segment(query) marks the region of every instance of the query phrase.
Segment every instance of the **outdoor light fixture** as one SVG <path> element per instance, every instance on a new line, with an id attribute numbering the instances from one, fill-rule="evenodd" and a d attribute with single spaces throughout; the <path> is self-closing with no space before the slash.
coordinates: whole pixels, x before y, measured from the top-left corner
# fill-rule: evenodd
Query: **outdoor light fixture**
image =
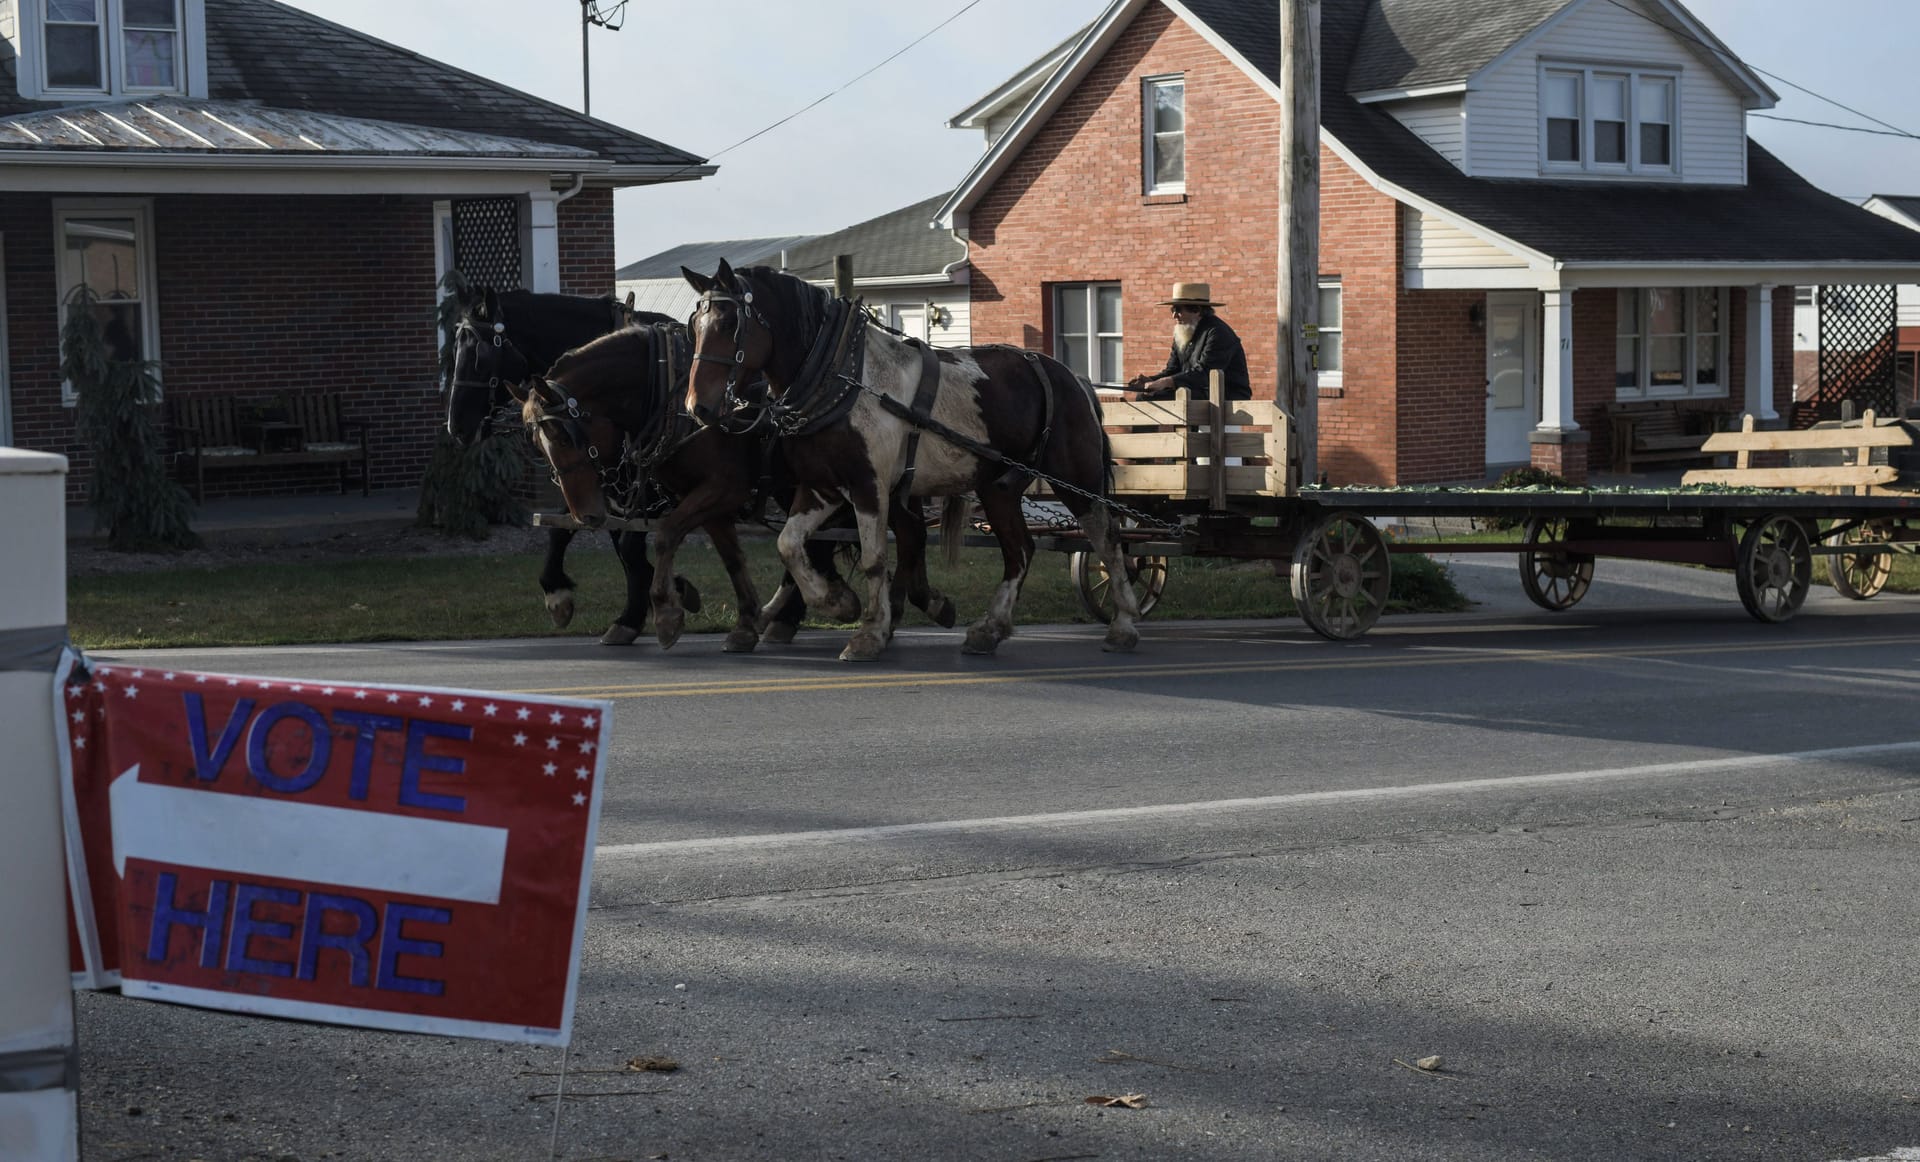
<path id="1" fill-rule="evenodd" d="M 925 314 L 930 325 L 942 328 L 947 327 L 951 321 L 951 312 L 946 308 L 936 303 L 928 302 L 925 306 Z"/>
<path id="2" fill-rule="evenodd" d="M 1486 313 L 1484 301 L 1476 301 L 1470 305 L 1468 313 L 1469 321 L 1474 330 L 1481 331 L 1485 329 Z"/>

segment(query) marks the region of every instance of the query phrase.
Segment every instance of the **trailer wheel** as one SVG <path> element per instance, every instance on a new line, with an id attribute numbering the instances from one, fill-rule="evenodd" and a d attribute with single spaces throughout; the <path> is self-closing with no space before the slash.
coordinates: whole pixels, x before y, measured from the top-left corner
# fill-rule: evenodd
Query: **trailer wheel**
<path id="1" fill-rule="evenodd" d="M 1291 592 L 1302 617 L 1315 632 L 1334 641 L 1360 637 L 1375 623 L 1386 607 L 1391 581 L 1390 554 L 1383 536 L 1368 520 L 1353 514 L 1334 512 L 1318 520 L 1294 547 L 1291 571 Z"/>
<path id="2" fill-rule="evenodd" d="M 1802 605 L 1810 588 L 1812 568 L 1811 540 L 1805 524 L 1797 518 L 1771 514 L 1749 526 L 1741 540 L 1736 558 L 1735 579 L 1741 602 L 1752 616 L 1764 622 L 1788 621 Z"/>
<path id="3" fill-rule="evenodd" d="M 1074 552 L 1069 555 L 1068 565 L 1070 580 L 1083 608 L 1088 616 L 1102 623 L 1111 623 L 1116 611 L 1108 572 L 1100 556 L 1091 552 Z M 1127 555 L 1129 580 L 1133 583 L 1142 618 L 1146 616 L 1156 605 L 1166 586 L 1169 562 L 1167 556 L 1141 556 Z"/>
<path id="4" fill-rule="evenodd" d="M 1529 599 L 1541 608 L 1556 612 L 1567 610 L 1580 602 L 1589 590 L 1594 573 L 1594 556 L 1587 554 L 1573 554 L 1558 550 L 1537 550 L 1530 548 L 1520 553 L 1519 564 L 1522 586 Z M 1535 518 L 1528 522 L 1524 540 L 1530 546 L 1545 542 L 1561 542 L 1568 536 L 1569 522 L 1563 519 Z"/>
<path id="5" fill-rule="evenodd" d="M 1865 600 L 1878 594 L 1885 588 L 1893 570 L 1893 557 L 1890 551 L 1833 555 L 1827 558 L 1827 569 L 1831 586 L 1842 596 L 1856 600 Z M 1884 522 L 1870 522 L 1855 527 L 1834 538 L 1830 538 L 1830 543 L 1845 546 L 1886 544 L 1891 538 L 1891 527 Z"/>

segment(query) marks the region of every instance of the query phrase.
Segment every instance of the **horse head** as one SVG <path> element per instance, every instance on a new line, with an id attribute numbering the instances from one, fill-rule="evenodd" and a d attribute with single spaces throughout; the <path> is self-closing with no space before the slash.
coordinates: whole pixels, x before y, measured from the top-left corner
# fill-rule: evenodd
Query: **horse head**
<path id="1" fill-rule="evenodd" d="M 530 361 L 508 336 L 505 315 L 495 290 L 489 288 L 470 301 L 463 300 L 453 333 L 454 357 L 446 424 L 448 433 L 462 446 L 470 446 L 489 435 L 493 410 L 507 403 L 512 388 L 525 382 L 533 372 Z"/>
<path id="2" fill-rule="evenodd" d="M 700 297 L 688 325 L 693 352 L 685 401 L 686 411 L 705 427 L 720 423 L 727 414 L 753 405 L 740 394 L 743 387 L 764 375 L 769 395 L 776 399 L 791 377 L 780 374 L 784 354 L 796 341 L 756 303 L 756 293 L 771 301 L 760 280 L 774 273 L 763 267 L 736 273 L 723 258 L 715 275 L 709 278 L 682 266 L 682 273 Z M 805 338 L 800 337 L 800 350 L 805 351 Z"/>
<path id="3" fill-rule="evenodd" d="M 531 441 L 547 460 L 570 514 L 586 528 L 601 528 L 610 515 L 619 515 L 638 468 L 630 464 L 632 435 L 653 419 L 647 387 L 654 351 L 650 328 L 630 328 L 608 334 L 559 357 L 545 376 L 536 376 L 508 388 L 521 405 L 521 417 Z"/>

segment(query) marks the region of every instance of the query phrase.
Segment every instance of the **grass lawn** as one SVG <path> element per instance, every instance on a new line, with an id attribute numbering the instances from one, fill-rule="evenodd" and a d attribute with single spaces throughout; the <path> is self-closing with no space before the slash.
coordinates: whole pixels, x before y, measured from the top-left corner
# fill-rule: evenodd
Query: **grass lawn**
<path id="1" fill-rule="evenodd" d="M 581 544 L 568 556 L 568 569 L 578 584 L 576 618 L 564 632 L 551 627 L 537 583 L 541 560 L 535 552 L 476 556 L 419 556 L 151 571 L 72 578 L 68 590 L 70 632 L 76 644 L 89 649 L 407 641 L 600 633 L 620 611 L 625 588 L 616 559 L 603 543 Z M 1175 559 L 1155 619 L 1295 616 L 1287 581 L 1270 562 Z M 1024 624 L 1088 621 L 1069 583 L 1065 554 L 1043 553 L 1037 558 L 1018 605 L 1017 620 Z M 998 551 L 969 548 L 958 568 L 948 569 L 935 551 L 929 566 L 934 584 L 955 598 L 962 625 L 980 616 L 1002 571 Z M 684 546 L 676 570 L 700 587 L 705 608 L 688 619 L 688 633 L 723 632 L 734 622 L 732 589 L 710 546 Z M 1428 558 L 1399 556 L 1394 559 L 1394 611 L 1462 610 L 1468 604 Z M 770 598 L 781 571 L 772 542 L 758 539 L 746 545 L 762 601 Z M 904 625 L 930 624 L 919 611 L 908 609 Z"/>

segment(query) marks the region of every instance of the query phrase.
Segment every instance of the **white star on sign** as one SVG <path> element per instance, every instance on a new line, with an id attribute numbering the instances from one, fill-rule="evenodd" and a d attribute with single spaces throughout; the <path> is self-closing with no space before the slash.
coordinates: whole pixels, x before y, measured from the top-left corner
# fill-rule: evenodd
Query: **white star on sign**
<path id="1" fill-rule="evenodd" d="M 324 696 L 332 696 L 335 692 L 335 688 L 330 686 L 321 688 L 321 694 Z"/>
<path id="2" fill-rule="evenodd" d="M 552 750 L 558 750 L 561 740 L 557 737 L 549 737 L 546 741 L 547 749 Z"/>
<path id="3" fill-rule="evenodd" d="M 368 696 L 368 692 L 365 690 L 356 690 L 353 697 L 357 700 L 365 700 Z"/>
<path id="4" fill-rule="evenodd" d="M 136 698 L 139 691 L 137 686 L 128 686 L 123 688 L 125 696 L 129 698 Z"/>
<path id="5" fill-rule="evenodd" d="M 229 678 L 225 681 L 229 687 L 236 687 L 240 684 L 238 678 Z"/>
<path id="6" fill-rule="evenodd" d="M 576 806 L 584 806 L 587 801 L 587 797 L 583 794 L 577 793 L 573 795 L 573 801 Z"/>
<path id="7" fill-rule="evenodd" d="M 176 673 L 171 671 L 163 673 L 163 680 L 170 681 L 174 680 L 176 677 Z"/>
<path id="8" fill-rule="evenodd" d="M 95 689 L 102 692 L 106 692 L 108 688 L 106 683 L 102 680 L 97 680 L 91 684 Z"/>
<path id="9" fill-rule="evenodd" d="M 596 746 L 595 742 L 591 740 L 585 740 L 580 742 L 579 746 L 582 753 L 589 754 L 593 752 Z"/>
<path id="10" fill-rule="evenodd" d="M 387 696 L 386 701 L 390 704 L 399 702 L 400 698 L 397 693 L 389 693 Z"/>
<path id="11" fill-rule="evenodd" d="M 85 691 L 85 685 L 73 685 L 66 688 L 69 698 L 79 698 Z"/>
<path id="12" fill-rule="evenodd" d="M 289 687 L 289 691 L 295 693 L 299 693 L 304 691 L 304 686 L 295 684 Z"/>
<path id="13" fill-rule="evenodd" d="M 531 712 L 529 708 L 523 706 L 516 710 L 516 718 L 523 721 L 529 719 Z"/>
<path id="14" fill-rule="evenodd" d="M 590 714 L 583 717 L 583 726 L 588 729 L 596 728 L 597 722 L 596 716 Z"/>
<path id="15" fill-rule="evenodd" d="M 83 737 L 78 737 L 73 740 L 73 746 L 77 749 L 85 749 L 87 743 L 87 739 Z"/>
<path id="16" fill-rule="evenodd" d="M 456 699 L 450 704 L 452 710 L 458 712 L 464 710 L 465 704 L 464 700 Z"/>
<path id="17" fill-rule="evenodd" d="M 272 684 L 269 682 L 263 681 L 258 683 L 258 688 L 262 690 L 268 690 L 272 689 Z"/>
<path id="18" fill-rule="evenodd" d="M 486 716 L 495 716 L 497 709 L 497 704 L 488 703 L 483 706 L 483 711 Z"/>
<path id="19" fill-rule="evenodd" d="M 205 684 L 208 680 L 208 675 L 204 674 L 197 674 L 195 678 L 196 684 Z"/>
<path id="20" fill-rule="evenodd" d="M 564 716 L 560 711 L 555 711 L 550 714 L 550 723 L 556 725 L 562 724 L 564 720 Z"/>
<path id="21" fill-rule="evenodd" d="M 95 672 L 99 675 L 103 676 L 112 674 L 114 671 L 111 667 L 102 666 L 97 668 Z"/>
<path id="22" fill-rule="evenodd" d="M 72 719 L 76 724 L 84 722 L 86 713 L 82 710 L 77 710 L 71 715 Z"/>
<path id="23" fill-rule="evenodd" d="M 556 775 L 557 771 L 557 765 L 551 762 L 549 762 L 543 765 L 543 774 L 549 777 Z"/>
<path id="24" fill-rule="evenodd" d="M 144 678 L 145 674 L 143 669 L 136 669 L 131 673 L 130 677 L 137 679 Z"/>
<path id="25" fill-rule="evenodd" d="M 576 768 L 576 780 L 585 781 L 589 780 L 590 776 L 589 768 L 582 766 Z"/>
<path id="26" fill-rule="evenodd" d="M 524 746 L 527 741 L 527 734 L 517 732 L 513 736 L 513 743 L 517 746 Z"/>
<path id="27" fill-rule="evenodd" d="M 421 707 L 430 707 L 433 701 L 430 696 L 423 695 L 419 697 L 418 702 Z"/>

